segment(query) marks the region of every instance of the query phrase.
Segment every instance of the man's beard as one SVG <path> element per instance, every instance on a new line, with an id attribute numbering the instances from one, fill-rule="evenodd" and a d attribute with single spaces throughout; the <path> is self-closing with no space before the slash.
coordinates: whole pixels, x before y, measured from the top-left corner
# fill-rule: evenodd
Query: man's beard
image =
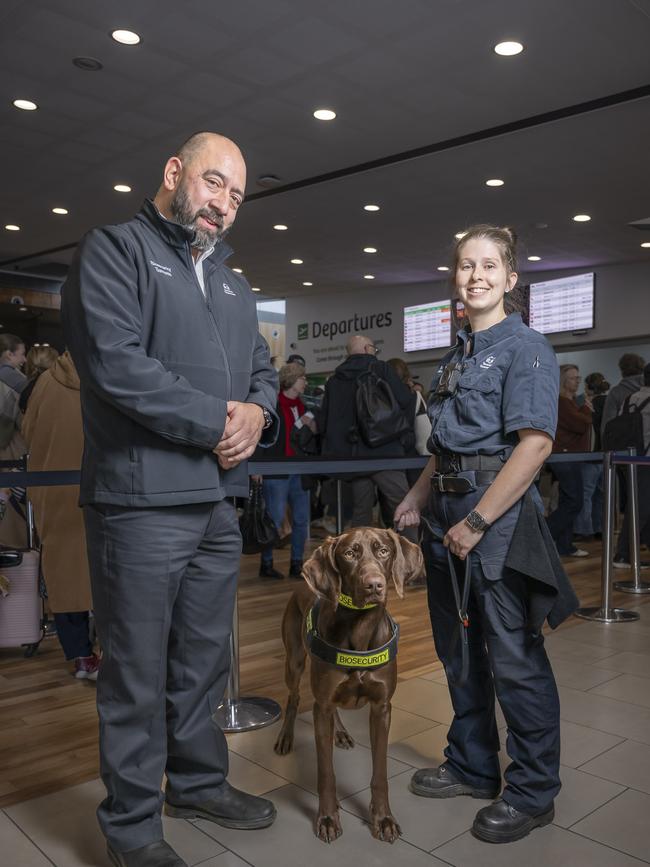
<path id="1" fill-rule="evenodd" d="M 193 233 L 189 243 L 193 248 L 203 252 L 216 245 L 226 236 L 228 229 L 223 227 L 223 219 L 218 213 L 207 207 L 194 212 L 185 187 L 182 183 L 178 188 L 170 204 L 170 210 L 175 221 L 184 228 Z M 200 216 L 205 217 L 216 223 L 215 232 L 197 226 L 197 221 Z"/>

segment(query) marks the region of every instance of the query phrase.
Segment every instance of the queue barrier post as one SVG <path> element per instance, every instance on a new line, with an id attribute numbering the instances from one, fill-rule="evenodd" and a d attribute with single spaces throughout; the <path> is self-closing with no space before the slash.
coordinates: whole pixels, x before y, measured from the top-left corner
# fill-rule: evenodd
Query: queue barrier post
<path id="1" fill-rule="evenodd" d="M 601 604 L 597 607 L 584 607 L 578 608 L 575 614 L 582 619 L 607 623 L 621 622 L 637 620 L 641 617 L 638 612 L 611 607 L 611 579 L 612 573 L 615 496 L 615 467 L 612 461 L 612 452 L 605 452 L 603 458 L 603 483 L 604 487 L 603 508 L 603 541 L 601 575 Z"/>
<path id="2" fill-rule="evenodd" d="M 226 690 L 223 702 L 217 709 L 212 718 L 224 732 L 241 732 L 262 728 L 275 722 L 281 715 L 281 706 L 270 698 L 251 696 L 240 696 L 239 636 L 238 596 L 236 596 L 233 614 L 232 629 L 230 639 L 231 661 L 230 671 Z"/>
<path id="3" fill-rule="evenodd" d="M 650 584 L 641 580 L 640 571 L 641 567 L 640 554 L 640 537 L 638 495 L 638 470 L 636 464 L 630 463 L 628 467 L 628 489 L 629 527 L 631 563 L 634 579 L 630 581 L 623 581 L 615 582 L 614 587 L 620 591 L 633 594 L 641 595 L 650 593 Z M 636 450 L 632 449 L 631 453 L 636 454 Z"/>

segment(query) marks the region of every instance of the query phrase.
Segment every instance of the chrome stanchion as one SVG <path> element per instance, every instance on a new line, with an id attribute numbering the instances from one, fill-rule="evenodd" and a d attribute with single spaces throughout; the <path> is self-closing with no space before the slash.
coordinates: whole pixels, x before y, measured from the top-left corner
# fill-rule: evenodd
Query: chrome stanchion
<path id="1" fill-rule="evenodd" d="M 240 697 L 238 613 L 238 601 L 236 597 L 233 618 L 233 622 L 230 640 L 231 660 L 230 672 L 224 700 L 212 717 L 224 732 L 240 732 L 253 730 L 267 726 L 275 722 L 281 716 L 281 706 L 270 698 L 250 696 Z"/>
<path id="2" fill-rule="evenodd" d="M 650 583 L 641 581 L 640 572 L 641 567 L 640 554 L 640 536 L 638 502 L 638 473 L 636 464 L 628 464 L 628 483 L 629 493 L 627 503 L 629 511 L 629 525 L 631 564 L 634 577 L 634 581 L 620 581 L 615 583 L 613 587 L 623 592 L 641 595 L 650 593 Z"/>
<path id="3" fill-rule="evenodd" d="M 611 607 L 611 580 L 613 549 L 613 522 L 615 502 L 615 489 L 614 480 L 615 468 L 611 460 L 611 452 L 605 452 L 603 462 L 603 480 L 604 486 L 603 509 L 603 544 L 601 574 L 601 607 L 581 607 L 575 612 L 576 616 L 588 620 L 609 623 L 638 620 L 640 616 L 638 612 Z"/>

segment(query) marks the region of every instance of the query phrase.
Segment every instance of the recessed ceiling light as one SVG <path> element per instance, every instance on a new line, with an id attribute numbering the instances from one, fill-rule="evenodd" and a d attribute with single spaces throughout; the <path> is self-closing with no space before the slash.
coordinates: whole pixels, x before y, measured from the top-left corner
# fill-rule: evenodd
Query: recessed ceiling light
<path id="1" fill-rule="evenodd" d="M 111 34 L 112 38 L 118 43 L 128 45 L 135 45 L 141 42 L 141 38 L 137 33 L 127 30 L 119 29 L 113 31 Z"/>
<path id="2" fill-rule="evenodd" d="M 641 245 L 642 248 L 650 248 L 650 242 L 642 242 Z"/>
<path id="3" fill-rule="evenodd" d="M 576 214 L 572 219 L 577 222 L 587 222 L 591 220 L 591 216 L 586 214 Z"/>
<path id="4" fill-rule="evenodd" d="M 540 256 L 532 255 L 527 257 L 528 259 L 528 261 L 535 262 L 541 261 L 541 257 Z"/>
<path id="5" fill-rule="evenodd" d="M 101 61 L 95 58 L 83 56 L 80 56 L 73 58 L 72 62 L 74 66 L 81 70 L 90 72 L 95 71 L 99 71 L 103 69 L 103 65 Z"/>
<path id="6" fill-rule="evenodd" d="M 501 56 L 514 56 L 521 53 L 524 49 L 524 46 L 520 43 L 516 41 L 504 41 L 494 46 L 494 52 Z"/>
<path id="7" fill-rule="evenodd" d="M 62 207 L 56 207 L 52 208 L 52 213 L 59 215 L 66 215 L 69 213 L 67 209 Z"/>
<path id="8" fill-rule="evenodd" d="M 308 286 L 306 287 L 313 286 L 313 282 L 306 281 L 301 284 L 304 286 Z"/>
<path id="9" fill-rule="evenodd" d="M 20 306 L 19 309 L 22 312 L 27 312 L 28 308 L 25 306 Z"/>
<path id="10" fill-rule="evenodd" d="M 364 279 L 369 280 L 371 280 L 375 279 L 374 275 L 369 274 L 365 274 L 367 275 L 364 275 Z"/>
<path id="11" fill-rule="evenodd" d="M 313 116 L 317 119 L 325 121 L 330 121 L 336 118 L 336 112 L 330 109 L 318 109 L 313 112 Z"/>
<path id="12" fill-rule="evenodd" d="M 286 231 L 288 228 L 288 226 L 283 224 L 275 224 L 272 228 L 278 231 Z"/>
<path id="13" fill-rule="evenodd" d="M 251 287 L 251 290 L 254 292 L 259 292 L 262 290 L 258 287 Z"/>
<path id="14" fill-rule="evenodd" d="M 13 224 L 6 224 L 4 228 L 9 231 L 20 231 L 20 226 Z"/>
<path id="15" fill-rule="evenodd" d="M 363 248 L 363 252 L 371 254 L 377 253 L 377 248 L 369 246 L 370 247 L 365 247 Z"/>
<path id="16" fill-rule="evenodd" d="M 242 269 L 240 268 L 232 268 L 232 270 L 236 273 L 240 274 L 243 273 Z"/>
<path id="17" fill-rule="evenodd" d="M 291 264 L 298 265 L 299 265 L 303 264 L 303 260 L 299 258 L 294 258 L 290 260 L 291 262 Z"/>
<path id="18" fill-rule="evenodd" d="M 367 204 L 365 205 L 364 206 L 364 210 L 371 212 L 375 212 L 380 210 L 380 206 L 379 206 L 375 204 Z"/>
<path id="19" fill-rule="evenodd" d="M 460 240 L 468 233 L 464 232 L 457 232 L 456 234 L 455 232 L 455 238 L 458 240 Z"/>
<path id="20" fill-rule="evenodd" d="M 438 271 L 445 272 L 450 270 L 448 266 L 438 266 L 437 269 Z"/>
<path id="21" fill-rule="evenodd" d="M 15 107 L 22 110 L 29 111 L 35 111 L 38 107 L 36 103 L 32 101 L 24 99 L 16 99 L 12 101 L 14 106 Z"/>
<path id="22" fill-rule="evenodd" d="M 498 187 L 503 186 L 505 182 L 501 179 L 495 178 L 493 179 L 489 179 L 485 182 L 487 186 L 494 187 Z"/>
<path id="23" fill-rule="evenodd" d="M 128 193 L 132 191 L 130 186 L 125 184 L 117 184 L 112 188 L 116 191 L 122 193 Z"/>

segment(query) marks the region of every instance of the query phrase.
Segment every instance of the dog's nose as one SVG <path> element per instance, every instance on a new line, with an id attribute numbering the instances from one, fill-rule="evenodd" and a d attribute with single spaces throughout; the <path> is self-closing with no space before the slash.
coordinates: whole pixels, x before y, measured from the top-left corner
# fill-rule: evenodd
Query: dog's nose
<path id="1" fill-rule="evenodd" d="M 364 583 L 365 588 L 368 594 L 379 594 L 383 592 L 385 585 L 383 579 L 378 577 L 379 578 L 367 578 Z"/>

